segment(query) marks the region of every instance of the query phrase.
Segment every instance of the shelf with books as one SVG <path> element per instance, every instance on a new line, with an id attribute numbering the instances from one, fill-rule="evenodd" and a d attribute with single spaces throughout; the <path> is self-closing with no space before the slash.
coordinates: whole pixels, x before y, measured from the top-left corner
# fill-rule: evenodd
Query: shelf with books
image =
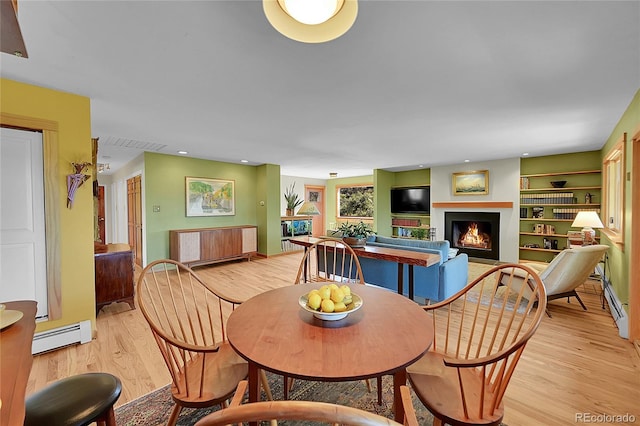
<path id="1" fill-rule="evenodd" d="M 561 156 L 521 159 L 520 194 L 520 228 L 519 232 L 520 260 L 550 262 L 556 254 L 570 246 L 568 234 L 576 229 L 570 227 L 578 211 L 589 210 L 600 212 L 601 170 L 594 168 L 600 166 L 600 158 L 597 152 L 572 156 L 572 162 L 559 161 Z M 565 170 L 577 164 L 584 164 L 585 170 Z M 528 173 L 538 171 L 542 173 Z"/>
<path id="2" fill-rule="evenodd" d="M 430 239 L 435 238 L 435 228 L 430 227 L 430 215 L 407 215 L 393 214 L 391 218 L 392 223 L 391 224 L 392 231 L 391 236 L 397 238 Z"/>

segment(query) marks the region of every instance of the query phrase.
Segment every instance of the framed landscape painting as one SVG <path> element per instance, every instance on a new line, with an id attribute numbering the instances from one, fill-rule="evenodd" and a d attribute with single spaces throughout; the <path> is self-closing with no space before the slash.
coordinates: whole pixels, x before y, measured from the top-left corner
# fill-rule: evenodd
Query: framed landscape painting
<path id="1" fill-rule="evenodd" d="M 488 194 L 488 177 L 489 173 L 487 169 L 480 171 L 474 171 L 453 173 L 453 182 L 452 186 L 454 195 L 481 195 Z"/>
<path id="2" fill-rule="evenodd" d="M 186 177 L 186 216 L 216 216 L 235 215 L 235 182 L 232 180 L 227 180 L 193 177 Z"/>

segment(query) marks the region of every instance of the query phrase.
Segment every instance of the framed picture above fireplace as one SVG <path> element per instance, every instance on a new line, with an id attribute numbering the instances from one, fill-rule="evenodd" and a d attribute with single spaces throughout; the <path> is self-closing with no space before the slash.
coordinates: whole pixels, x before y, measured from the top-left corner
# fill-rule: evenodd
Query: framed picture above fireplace
<path id="1" fill-rule="evenodd" d="M 452 181 L 453 195 L 483 195 L 488 194 L 489 186 L 489 170 L 482 170 L 480 171 L 471 171 L 452 173 Z"/>

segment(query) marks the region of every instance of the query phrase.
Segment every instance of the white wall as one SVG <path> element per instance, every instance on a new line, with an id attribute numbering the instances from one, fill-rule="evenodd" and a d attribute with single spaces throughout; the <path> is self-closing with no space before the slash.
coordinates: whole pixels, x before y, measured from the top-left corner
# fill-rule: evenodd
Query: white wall
<path id="1" fill-rule="evenodd" d="M 431 168 L 431 202 L 506 202 L 513 202 L 513 208 L 434 208 L 432 205 L 430 222 L 432 227 L 436 227 L 436 239 L 444 239 L 444 211 L 455 211 L 459 212 L 470 211 L 500 212 L 500 247 L 499 260 L 503 262 L 512 262 L 517 263 L 519 258 L 519 192 L 520 158 L 460 164 Z M 489 170 L 489 193 L 485 195 L 470 195 L 454 196 L 452 188 L 452 173 L 477 170 Z"/>
<path id="2" fill-rule="evenodd" d="M 126 180 L 135 176 L 141 175 L 144 167 L 144 156 L 140 155 L 112 174 L 110 175 L 98 175 L 98 183 L 105 186 L 105 238 L 107 243 L 128 243 L 128 237 L 127 185 Z"/>

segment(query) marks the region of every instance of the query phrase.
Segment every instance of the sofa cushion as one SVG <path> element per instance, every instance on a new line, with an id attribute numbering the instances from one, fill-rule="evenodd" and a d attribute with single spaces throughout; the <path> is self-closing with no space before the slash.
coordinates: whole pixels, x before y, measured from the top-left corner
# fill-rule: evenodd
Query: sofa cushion
<path id="1" fill-rule="evenodd" d="M 367 243 L 372 245 L 393 248 L 398 248 L 415 251 L 436 252 L 440 255 L 440 263 L 442 263 L 449 258 L 449 252 L 450 244 L 448 240 L 434 241 L 430 241 L 385 237 L 376 235 L 368 238 Z"/>

